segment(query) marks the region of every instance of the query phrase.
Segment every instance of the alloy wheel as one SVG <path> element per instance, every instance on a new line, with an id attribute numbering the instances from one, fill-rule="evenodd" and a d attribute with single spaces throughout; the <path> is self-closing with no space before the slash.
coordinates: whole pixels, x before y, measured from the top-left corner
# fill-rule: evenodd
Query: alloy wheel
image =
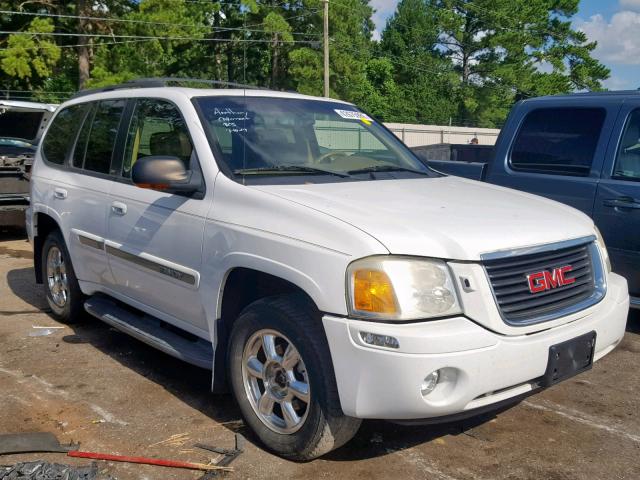
<path id="1" fill-rule="evenodd" d="M 306 420 L 309 410 L 311 394 L 307 371 L 303 360 L 294 344 L 284 335 L 274 330 L 260 330 L 253 334 L 245 345 L 242 358 L 242 374 L 245 391 L 252 407 L 259 419 L 271 430 L 283 434 L 292 434 L 299 430 Z"/>
<path id="2" fill-rule="evenodd" d="M 69 292 L 68 281 L 65 262 L 61 250 L 56 246 L 52 246 L 49 250 L 47 255 L 46 270 L 48 287 L 52 299 L 56 306 L 63 308 L 67 303 Z"/>

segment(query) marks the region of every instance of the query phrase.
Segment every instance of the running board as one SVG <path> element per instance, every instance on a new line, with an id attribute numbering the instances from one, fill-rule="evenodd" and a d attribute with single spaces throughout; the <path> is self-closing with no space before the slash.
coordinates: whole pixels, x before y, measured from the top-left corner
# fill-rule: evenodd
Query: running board
<path id="1" fill-rule="evenodd" d="M 213 363 L 213 351 L 211 343 L 199 338 L 192 341 L 164 327 L 165 323 L 156 318 L 141 312 L 135 313 L 119 305 L 116 301 L 101 295 L 94 295 L 85 301 L 84 307 L 88 313 L 117 329 L 131 336 L 172 356 L 199 367 L 211 370 Z"/>

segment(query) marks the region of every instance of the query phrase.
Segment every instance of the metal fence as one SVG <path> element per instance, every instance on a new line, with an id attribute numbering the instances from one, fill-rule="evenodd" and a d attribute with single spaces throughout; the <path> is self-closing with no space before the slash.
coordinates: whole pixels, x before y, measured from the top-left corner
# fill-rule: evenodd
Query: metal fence
<path id="1" fill-rule="evenodd" d="M 408 124 L 386 123 L 385 125 L 399 138 L 409 147 L 442 143 L 469 144 L 475 138 L 478 144 L 487 145 L 494 145 L 500 130 L 496 129 L 465 127 Z"/>

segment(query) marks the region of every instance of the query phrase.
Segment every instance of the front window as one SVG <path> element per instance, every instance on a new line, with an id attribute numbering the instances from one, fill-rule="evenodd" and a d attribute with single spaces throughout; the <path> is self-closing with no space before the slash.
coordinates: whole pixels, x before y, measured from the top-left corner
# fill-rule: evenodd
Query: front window
<path id="1" fill-rule="evenodd" d="M 200 97 L 195 100 L 200 109 L 215 152 L 229 172 L 241 176 L 267 176 L 327 175 L 334 177 L 369 179 L 387 174 L 397 178 L 404 175 L 430 175 L 430 171 L 394 135 L 368 116 L 352 106 L 336 102 L 287 98 L 239 97 Z"/>
<path id="2" fill-rule="evenodd" d="M 636 109 L 630 115 L 627 122 L 617 154 L 613 178 L 623 180 L 640 181 L 640 109 Z"/>
<path id="3" fill-rule="evenodd" d="M 190 164 L 193 148 L 185 121 L 176 106 L 164 100 L 152 99 L 138 99 L 136 104 L 129 127 L 126 142 L 122 174 L 126 178 L 130 178 L 132 165 L 140 158 L 146 156 L 170 156 L 180 158 L 187 170 L 191 168 Z"/>

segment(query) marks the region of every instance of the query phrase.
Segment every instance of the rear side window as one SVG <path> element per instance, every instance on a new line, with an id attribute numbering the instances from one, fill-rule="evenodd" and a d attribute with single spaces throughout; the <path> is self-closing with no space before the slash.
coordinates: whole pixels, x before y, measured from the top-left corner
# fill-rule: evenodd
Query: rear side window
<path id="1" fill-rule="evenodd" d="M 42 150 L 45 159 L 49 162 L 60 165 L 64 164 L 67 154 L 70 149 L 76 133 L 86 109 L 86 105 L 75 105 L 65 108 L 56 115 L 43 141 Z"/>
<path id="2" fill-rule="evenodd" d="M 78 168 L 82 168 L 89 171 L 106 174 L 110 173 L 110 167 L 120 122 L 126 101 L 122 99 L 116 100 L 107 100 L 99 102 L 87 119 L 79 136 L 74 153 L 73 165 Z"/>
<path id="3" fill-rule="evenodd" d="M 535 110 L 528 114 L 521 127 L 513 146 L 510 159 L 510 164 L 513 170 L 571 176 L 589 176 L 590 170 L 606 113 L 604 109 L 596 108 L 548 108 Z"/>

